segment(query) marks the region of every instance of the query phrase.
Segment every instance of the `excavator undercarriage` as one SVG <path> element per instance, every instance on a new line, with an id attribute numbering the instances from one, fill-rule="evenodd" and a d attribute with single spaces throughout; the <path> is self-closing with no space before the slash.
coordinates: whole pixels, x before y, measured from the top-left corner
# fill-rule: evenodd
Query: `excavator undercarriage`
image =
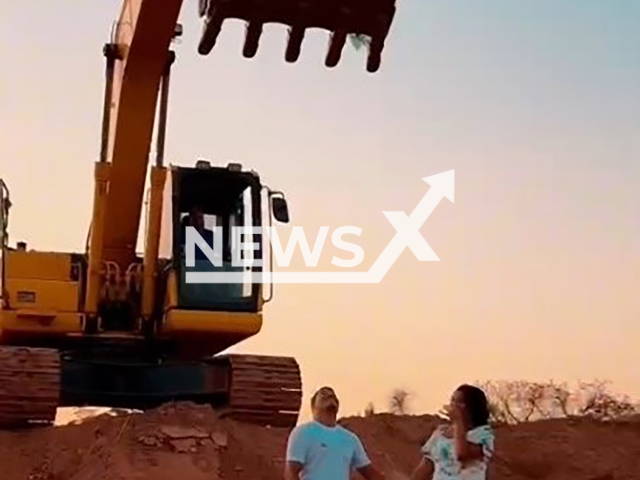
<path id="1" fill-rule="evenodd" d="M 275 356 L 230 354 L 211 357 L 205 361 L 190 363 L 134 363 L 123 360 L 116 362 L 111 358 L 93 359 L 77 358 L 70 354 L 62 354 L 55 349 L 1 346 L 0 351 L 0 428 L 22 427 L 31 424 L 50 424 L 55 421 L 57 408 L 68 406 L 102 406 L 138 410 L 147 410 L 172 401 L 187 401 L 211 405 L 218 410 L 221 416 L 247 422 L 275 427 L 292 428 L 297 422 L 302 397 L 300 369 L 295 359 Z"/>
<path id="2" fill-rule="evenodd" d="M 300 371 L 297 362 L 293 358 L 261 355 L 228 354 L 211 357 L 200 362 L 137 363 L 115 362 L 109 359 L 89 361 L 71 357 L 62 357 L 62 390 L 61 405 L 108 405 L 113 407 L 144 410 L 157 407 L 170 401 L 188 401 L 211 405 L 220 411 L 221 415 L 244 421 L 277 427 L 291 427 L 296 424 L 302 396 Z"/>

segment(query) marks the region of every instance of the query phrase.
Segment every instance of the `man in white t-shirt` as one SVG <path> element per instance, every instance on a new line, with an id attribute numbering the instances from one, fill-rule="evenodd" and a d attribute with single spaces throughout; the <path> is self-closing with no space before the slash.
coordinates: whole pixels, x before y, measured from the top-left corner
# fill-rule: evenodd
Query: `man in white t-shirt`
<path id="1" fill-rule="evenodd" d="M 367 480 L 384 480 L 383 476 L 378 470 L 374 468 L 366 452 L 362 443 L 356 434 L 337 424 L 337 417 L 339 406 L 339 402 L 334 390 L 329 387 L 323 387 L 314 394 L 311 400 L 313 420 L 307 423 L 296 426 L 289 437 L 287 448 L 285 474 L 285 480 L 350 480 L 352 470 L 356 470 Z"/>

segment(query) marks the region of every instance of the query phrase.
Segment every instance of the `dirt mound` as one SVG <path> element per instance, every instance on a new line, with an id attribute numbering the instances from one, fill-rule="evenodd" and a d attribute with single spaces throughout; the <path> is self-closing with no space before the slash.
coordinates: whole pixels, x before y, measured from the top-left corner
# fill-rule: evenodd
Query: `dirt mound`
<path id="1" fill-rule="evenodd" d="M 187 480 L 281 480 L 288 431 L 238 423 L 218 418 L 211 408 L 187 404 L 175 404 L 142 414 L 103 415 L 75 424 L 42 429 L 0 433 L 0 458 L 3 480 L 173 480 L 180 478 Z M 492 479 L 605 480 L 640 480 L 640 422 L 632 421 L 603 424 L 584 420 L 577 421 L 555 420 L 497 429 L 497 453 L 500 458 L 492 467 Z M 371 457 L 387 474 L 407 475 L 419 460 L 419 447 L 440 421 L 435 417 L 381 414 L 370 417 L 343 418 L 342 424 L 360 435 Z"/>
<path id="2" fill-rule="evenodd" d="M 631 417 L 628 421 L 598 422 L 586 419 L 541 421 L 513 426 L 496 427 L 496 459 L 491 466 L 489 478 L 493 480 L 640 480 L 640 420 Z M 432 416 L 398 417 L 390 415 L 379 415 L 373 418 L 349 418 L 341 423 L 362 436 L 373 459 L 389 471 L 395 471 L 407 475 L 419 460 L 418 448 L 440 421 Z"/>
<path id="3" fill-rule="evenodd" d="M 286 432 L 241 424 L 218 418 L 213 410 L 207 407 L 188 404 L 176 404 L 163 407 L 143 414 L 104 415 L 63 426 L 14 432 L 0 432 L 0 461 L 3 466 L 2 478 L 8 480 L 135 480 L 174 480 L 180 478 L 191 480 L 207 480 L 251 478 L 256 480 L 278 478 L 277 473 L 282 471 L 282 460 L 276 464 L 286 441 Z"/>

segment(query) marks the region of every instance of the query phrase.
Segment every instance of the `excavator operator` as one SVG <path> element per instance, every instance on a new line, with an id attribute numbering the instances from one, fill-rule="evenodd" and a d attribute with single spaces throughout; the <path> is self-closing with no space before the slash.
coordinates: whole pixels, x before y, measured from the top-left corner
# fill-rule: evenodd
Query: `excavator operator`
<path id="1" fill-rule="evenodd" d="M 213 240 L 214 231 L 205 227 L 203 208 L 199 204 L 195 204 L 191 208 L 188 215 L 182 221 L 182 247 L 185 252 L 186 236 L 186 228 L 189 226 L 194 227 L 199 234 L 207 243 L 212 249 L 214 245 Z M 208 257 L 196 243 L 195 250 L 195 259 L 198 261 L 208 260 Z"/>

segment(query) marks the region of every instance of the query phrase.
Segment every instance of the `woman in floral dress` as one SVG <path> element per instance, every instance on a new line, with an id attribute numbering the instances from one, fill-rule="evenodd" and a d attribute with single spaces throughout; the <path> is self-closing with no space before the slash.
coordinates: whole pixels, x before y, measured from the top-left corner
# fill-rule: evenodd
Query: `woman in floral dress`
<path id="1" fill-rule="evenodd" d="M 489 410 L 487 398 L 481 389 L 468 385 L 461 385 L 452 395 L 449 411 L 451 423 L 437 428 L 421 449 L 423 457 L 419 465 L 411 476 L 411 480 L 428 480 L 433 469 L 433 475 L 430 480 L 486 480 L 488 463 L 493 453 L 494 447 L 494 433 L 489 423 Z"/>

